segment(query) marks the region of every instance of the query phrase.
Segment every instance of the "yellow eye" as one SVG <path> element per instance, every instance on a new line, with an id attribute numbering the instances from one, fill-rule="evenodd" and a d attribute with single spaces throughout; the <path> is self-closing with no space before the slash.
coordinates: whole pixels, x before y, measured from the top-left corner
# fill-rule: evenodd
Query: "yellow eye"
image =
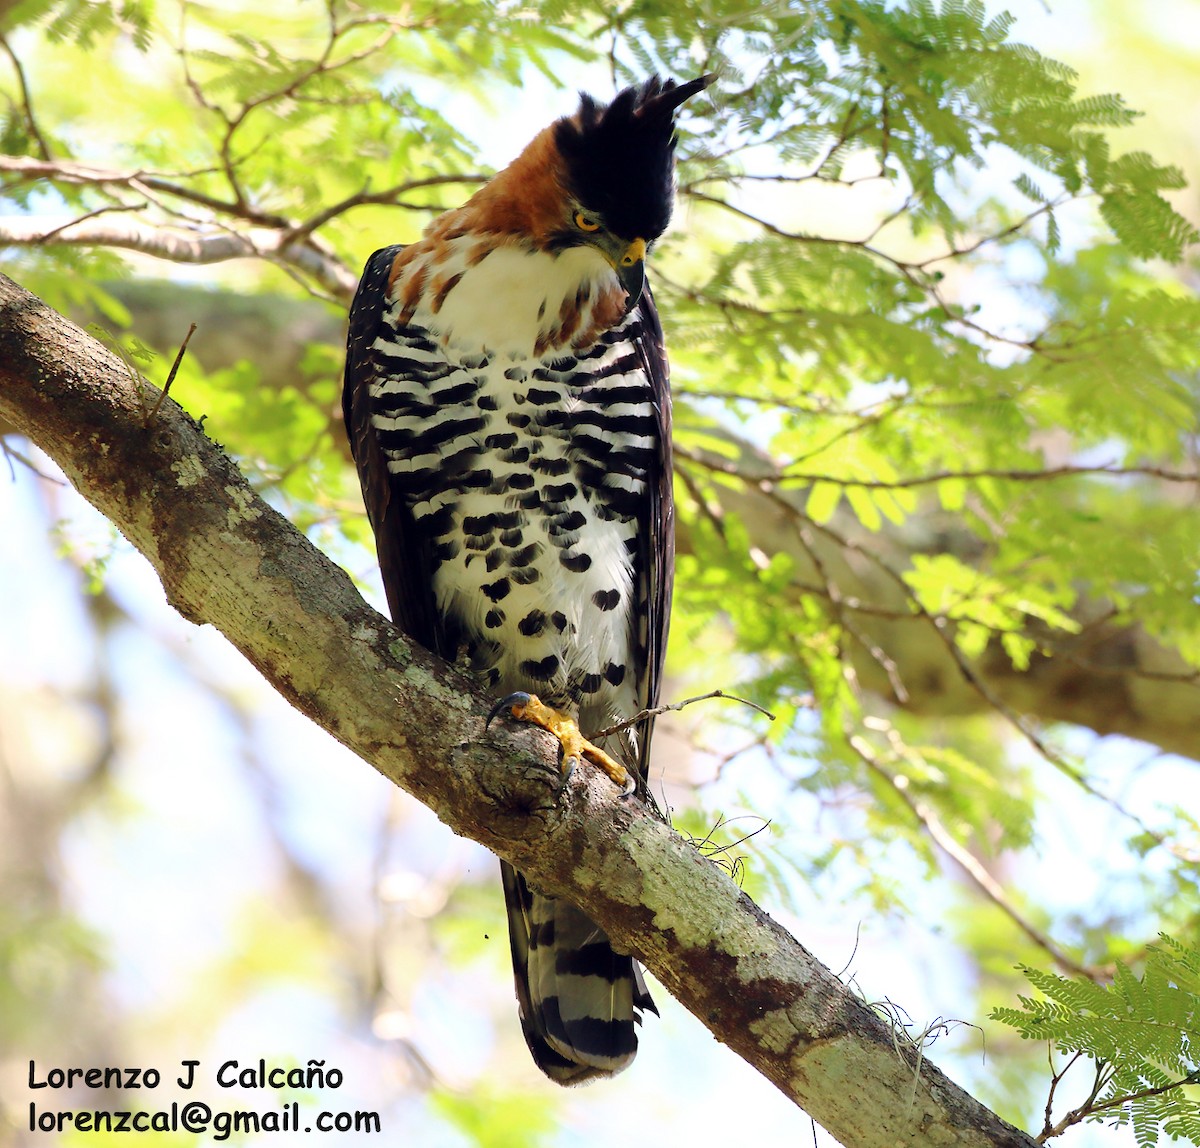
<path id="1" fill-rule="evenodd" d="M 594 232 L 598 230 L 600 226 L 598 221 L 590 217 L 582 211 L 576 211 L 574 217 L 574 222 L 579 229 L 586 232 Z"/>

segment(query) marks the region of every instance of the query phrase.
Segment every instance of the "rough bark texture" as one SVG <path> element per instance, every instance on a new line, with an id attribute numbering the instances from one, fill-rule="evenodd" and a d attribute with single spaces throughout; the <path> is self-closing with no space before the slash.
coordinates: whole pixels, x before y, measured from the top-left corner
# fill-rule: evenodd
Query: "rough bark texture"
<path id="1" fill-rule="evenodd" d="M 581 768 L 560 793 L 557 769 L 545 735 L 529 730 L 482 730 L 490 700 L 473 680 L 411 645 L 360 598 L 347 576 L 253 493 L 235 466 L 169 398 L 147 426 L 145 410 L 157 395 L 104 348 L 0 274 L 0 415 L 54 459 L 81 493 L 116 525 L 157 570 L 172 604 L 190 621 L 219 628 L 290 702 L 401 787 L 429 805 L 451 828 L 488 846 L 544 888 L 575 899 L 618 941 L 643 958 L 659 980 L 717 1036 L 767 1076 L 843 1143 L 854 1148 L 1029 1146 L 1035 1141 L 1006 1124 L 909 1049 L 898 1046 L 889 1027 L 738 889 L 732 880 L 641 806 L 618 799 L 606 781 Z"/>

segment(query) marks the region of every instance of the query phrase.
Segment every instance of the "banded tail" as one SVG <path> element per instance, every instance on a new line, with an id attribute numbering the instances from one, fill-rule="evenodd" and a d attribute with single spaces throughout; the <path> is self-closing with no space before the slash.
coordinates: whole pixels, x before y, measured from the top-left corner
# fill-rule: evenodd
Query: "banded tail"
<path id="1" fill-rule="evenodd" d="M 640 967 L 632 957 L 616 953 L 604 932 L 571 903 L 534 892 L 519 872 L 501 862 L 520 1019 L 526 1042 L 540 1070 L 560 1084 L 575 1085 L 619 1073 L 633 1061 L 637 1050 L 636 1028 L 643 1010 L 658 1012 L 646 988 Z"/>

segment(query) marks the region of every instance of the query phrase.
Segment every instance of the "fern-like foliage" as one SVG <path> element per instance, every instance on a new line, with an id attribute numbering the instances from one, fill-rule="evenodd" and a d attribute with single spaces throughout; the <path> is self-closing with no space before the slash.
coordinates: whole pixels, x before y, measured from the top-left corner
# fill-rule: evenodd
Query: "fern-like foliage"
<path id="1" fill-rule="evenodd" d="M 1127 965 L 1118 963 L 1111 983 L 1099 984 L 1026 967 L 1021 971 L 1042 996 L 1019 998 L 1023 1007 L 994 1009 L 992 1017 L 1017 1029 L 1025 1039 L 1051 1041 L 1061 1053 L 1085 1055 L 1095 1063 L 1097 1084 L 1086 1102 L 1043 1131 L 1044 1139 L 1084 1120 L 1107 1121 L 1116 1126 L 1131 1125 L 1139 1148 L 1157 1144 L 1162 1133 L 1187 1143 L 1200 1144 L 1200 950 L 1162 934 L 1160 944 L 1149 949 L 1140 977 Z"/>

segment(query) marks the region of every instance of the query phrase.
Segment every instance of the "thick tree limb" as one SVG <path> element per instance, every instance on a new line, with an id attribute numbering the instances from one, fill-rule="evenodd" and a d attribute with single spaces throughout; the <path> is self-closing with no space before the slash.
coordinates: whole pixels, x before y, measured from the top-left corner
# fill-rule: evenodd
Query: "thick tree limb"
<path id="1" fill-rule="evenodd" d="M 938 1145 L 1028 1147 L 1034 1142 L 999 1119 L 918 1056 L 797 942 L 739 891 L 731 879 L 641 806 L 619 799 L 605 781 L 579 770 L 562 792 L 547 740 L 533 730 L 483 732 L 489 702 L 477 682 L 410 643 L 362 600 L 346 575 L 255 494 L 228 458 L 170 398 L 146 427 L 147 402 L 125 365 L 85 334 L 0 274 L 0 415 L 52 456 L 71 481 L 154 566 L 173 605 L 191 621 L 218 627 L 290 702 L 397 784 L 431 807 L 453 830 L 481 842 L 525 871 L 539 886 L 577 901 L 619 942 L 641 956 L 663 985 L 714 1032 L 845 1144 L 858 1148 Z"/>

